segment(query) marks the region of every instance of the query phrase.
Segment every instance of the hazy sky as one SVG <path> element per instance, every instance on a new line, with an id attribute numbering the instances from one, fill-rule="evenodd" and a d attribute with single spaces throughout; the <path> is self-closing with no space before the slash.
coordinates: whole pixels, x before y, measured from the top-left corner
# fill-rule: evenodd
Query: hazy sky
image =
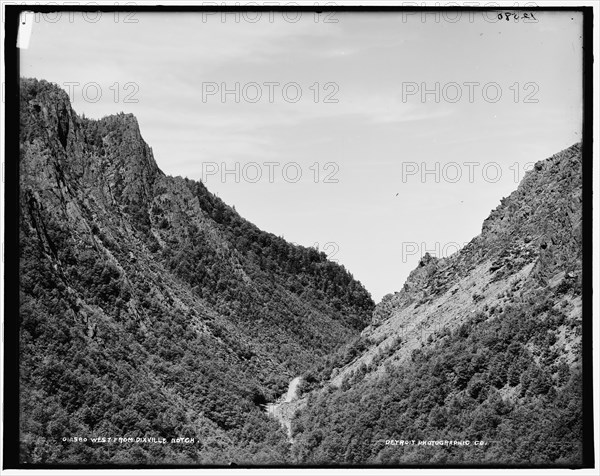
<path id="1" fill-rule="evenodd" d="M 199 180 L 258 227 L 306 246 L 317 244 L 360 279 L 377 301 L 386 293 L 398 291 L 424 251 L 446 256 L 480 233 L 482 221 L 517 186 L 527 164 L 543 159 L 581 140 L 582 22 L 579 13 L 535 12 L 536 22 L 498 20 L 495 13 L 444 12 L 445 16 L 393 13 L 340 13 L 328 17 L 303 11 L 301 15 L 263 12 L 244 16 L 212 14 L 124 14 L 40 16 L 34 25 L 30 45 L 21 55 L 21 75 L 50 80 L 70 90 L 75 111 L 96 118 L 121 111 L 134 113 L 162 171 Z"/>

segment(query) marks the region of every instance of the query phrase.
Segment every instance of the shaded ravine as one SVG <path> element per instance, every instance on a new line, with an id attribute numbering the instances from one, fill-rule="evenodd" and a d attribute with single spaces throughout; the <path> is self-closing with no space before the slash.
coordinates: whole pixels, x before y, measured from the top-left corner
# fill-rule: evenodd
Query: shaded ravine
<path id="1" fill-rule="evenodd" d="M 265 410 L 267 414 L 271 415 L 279 421 L 282 426 L 286 429 L 290 442 L 293 442 L 291 428 L 291 422 L 296 411 L 301 408 L 306 404 L 306 399 L 298 399 L 298 388 L 301 382 L 301 377 L 297 375 L 289 384 L 287 392 L 276 403 L 266 403 Z"/>

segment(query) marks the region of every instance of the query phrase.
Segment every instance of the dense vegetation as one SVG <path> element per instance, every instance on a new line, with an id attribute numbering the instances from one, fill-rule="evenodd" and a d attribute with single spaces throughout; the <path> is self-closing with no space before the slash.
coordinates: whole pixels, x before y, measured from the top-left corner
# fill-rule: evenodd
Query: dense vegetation
<path id="1" fill-rule="evenodd" d="M 581 318 L 570 318 L 564 311 L 581 291 L 566 279 L 558 290 L 563 299 L 559 305 L 554 305 L 554 294 L 541 290 L 499 312 L 493 310 L 474 316 L 454 331 L 443 329 L 420 349 L 414 351 L 409 365 L 400 366 L 386 365 L 383 374 L 373 380 L 364 378 L 379 362 L 360 368 L 337 389 L 329 387 L 322 393 L 310 395 L 306 406 L 293 423 L 294 439 L 294 457 L 299 461 L 322 464 L 381 464 L 385 465 L 431 463 L 480 464 L 577 464 L 581 458 L 582 421 L 581 406 L 581 362 L 567 362 L 558 341 L 565 331 L 581 332 Z M 386 440 L 471 440 L 470 446 L 386 446 Z M 485 446 L 474 446 L 474 441 L 485 441 Z"/>
<path id="2" fill-rule="evenodd" d="M 298 247 L 253 226 L 196 181 L 165 176 L 158 168 L 133 116 L 122 113 L 96 121 L 78 117 L 71 109 L 67 94 L 46 81 L 23 80 L 21 85 L 20 360 L 21 459 L 23 463 L 62 464 L 120 463 L 125 464 L 268 464 L 289 462 L 289 443 L 278 423 L 264 413 L 263 404 L 283 394 L 289 379 L 313 365 L 320 357 L 351 339 L 368 323 L 374 305 L 368 293 L 346 270 L 312 248 Z M 166 438 L 168 443 L 94 443 L 96 437 Z M 194 443 L 171 443 L 171 438 L 194 438 Z"/>
<path id="3" fill-rule="evenodd" d="M 285 436 L 276 423 L 267 418 L 254 401 L 261 393 L 252 374 L 244 370 L 237 357 L 221 345 L 213 336 L 196 332 L 187 321 L 188 317 L 150 297 L 141 304 L 140 311 L 153 323 L 143 328 L 127 308 L 128 295 L 133 292 L 122 281 L 116 268 L 95 259 L 90 252 L 88 262 L 77 262 L 64 278 L 71 285 L 76 284 L 76 272 L 86 269 L 80 280 L 95 298 L 94 304 L 72 302 L 67 295 L 65 281 L 58 281 L 46 258 L 35 245 L 26 243 L 23 250 L 21 324 L 21 381 L 22 455 L 24 462 L 81 464 L 90 463 L 154 464 L 164 462 L 176 463 L 285 462 L 288 450 Z M 89 438 L 102 437 L 185 437 L 197 439 L 195 444 L 164 445 L 158 444 L 92 444 Z M 62 441 L 74 437 L 88 437 L 87 444 Z M 54 230 L 48 229 L 49 236 L 55 238 Z"/>
<path id="4" fill-rule="evenodd" d="M 581 153 L 579 144 L 534 167 L 514 193 L 493 210 L 478 236 L 453 257 L 441 259 L 425 255 L 400 291 L 386 296 L 376 309 L 368 293 L 350 273 L 314 249 L 293 245 L 252 225 L 197 181 L 164 175 L 158 168 L 133 116 L 123 113 L 97 120 L 77 117 L 63 91 L 46 81 L 21 81 L 20 190 L 20 460 L 27 464 L 283 464 L 358 465 L 439 464 L 576 465 L 581 459 Z M 264 413 L 264 405 L 283 394 L 290 379 L 303 375 L 299 390 L 303 400 L 290 403 L 286 423 L 292 420 L 293 445 L 278 422 Z M 397 333 L 401 326 L 424 317 L 448 318 L 428 337 Z M 390 445 L 385 441 L 484 441 L 485 445 L 454 446 Z M 102 438 L 132 438 L 128 441 L 92 441 Z"/>

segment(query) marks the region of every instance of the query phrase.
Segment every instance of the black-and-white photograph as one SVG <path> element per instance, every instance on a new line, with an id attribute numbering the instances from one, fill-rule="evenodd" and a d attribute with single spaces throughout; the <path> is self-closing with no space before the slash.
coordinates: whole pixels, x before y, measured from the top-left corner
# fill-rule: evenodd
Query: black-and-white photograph
<path id="1" fill-rule="evenodd" d="M 198 3 L 175 6 L 111 2 L 3 6 L 5 43 L 4 258 L 3 470 L 86 469 L 308 469 L 449 468 L 570 468 L 586 475 L 598 468 L 597 401 L 598 299 L 591 300 L 599 262 L 591 225 L 598 212 L 598 138 L 591 133 L 595 103 L 592 29 L 600 10 L 590 2 L 537 7 L 533 2 L 459 3 L 411 2 L 366 6 L 330 2 Z"/>

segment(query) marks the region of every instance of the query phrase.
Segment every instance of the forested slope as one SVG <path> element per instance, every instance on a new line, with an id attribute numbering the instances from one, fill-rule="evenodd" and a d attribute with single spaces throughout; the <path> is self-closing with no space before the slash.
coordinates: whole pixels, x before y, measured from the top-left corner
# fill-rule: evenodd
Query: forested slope
<path id="1" fill-rule="evenodd" d="M 155 164 L 151 149 L 143 140 L 135 117 L 122 113 L 94 121 L 80 117 L 72 110 L 66 93 L 49 82 L 25 79 L 21 83 L 20 146 L 20 371 L 21 459 L 23 463 L 222 464 L 264 464 L 289 462 L 289 445 L 284 431 L 260 407 L 284 391 L 289 379 L 313 366 L 321 357 L 356 336 L 368 324 L 374 305 L 367 291 L 344 269 L 314 249 L 295 246 L 254 226 L 195 181 L 166 175 Z M 167 438 L 169 443 L 92 443 L 91 437 Z M 176 437 L 196 438 L 194 443 L 170 443 Z M 76 437 L 88 437 L 88 442 L 73 442 Z"/>

